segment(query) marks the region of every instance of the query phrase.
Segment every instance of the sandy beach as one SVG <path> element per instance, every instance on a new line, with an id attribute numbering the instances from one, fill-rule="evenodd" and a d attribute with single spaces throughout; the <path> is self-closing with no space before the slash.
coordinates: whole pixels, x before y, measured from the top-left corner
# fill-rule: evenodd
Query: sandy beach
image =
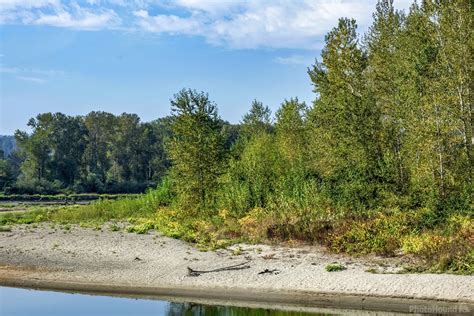
<path id="1" fill-rule="evenodd" d="M 121 231 L 114 232 L 108 231 L 106 226 L 100 231 L 72 226 L 70 230 L 51 228 L 47 223 L 34 228 L 27 226 L 14 226 L 12 232 L 0 232 L 0 285 L 137 296 L 176 297 L 187 298 L 192 301 L 207 300 L 225 302 L 294 305 L 376 310 L 403 312 L 423 311 L 427 306 L 462 313 L 471 313 L 474 309 L 474 277 L 443 274 L 400 274 L 402 266 L 410 260 L 405 258 L 360 257 L 356 258 L 327 253 L 322 247 L 312 246 L 237 245 L 223 250 L 203 252 L 182 241 L 162 236 L 157 232 L 142 235 L 132 234 Z M 197 270 L 210 270 L 234 265 L 244 263 L 245 269 L 205 273 L 195 276 L 189 276 L 188 267 Z M 336 272 L 326 272 L 325 266 L 334 262 L 341 263 L 347 270 Z"/>

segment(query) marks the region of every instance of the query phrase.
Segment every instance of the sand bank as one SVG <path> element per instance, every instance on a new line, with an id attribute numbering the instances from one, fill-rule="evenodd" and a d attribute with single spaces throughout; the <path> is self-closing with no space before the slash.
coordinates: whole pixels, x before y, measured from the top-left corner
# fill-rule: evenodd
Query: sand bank
<path id="1" fill-rule="evenodd" d="M 43 225 L 36 228 L 17 226 L 10 232 L 0 232 L 0 285 L 41 288 L 57 290 L 164 298 L 179 298 L 192 301 L 206 300 L 231 304 L 259 304 L 354 309 L 380 310 L 399 312 L 437 312 L 469 313 L 474 310 L 474 277 L 442 274 L 397 274 L 409 258 L 350 257 L 328 253 L 319 247 L 311 246 L 287 247 L 263 245 L 239 245 L 240 251 L 234 251 L 235 247 L 214 252 L 202 252 L 187 243 L 155 234 L 138 235 L 121 232 L 99 231 L 75 227 L 67 231 Z M 201 274 L 197 276 L 189 276 L 187 267 L 200 270 L 208 270 L 248 262 L 249 269 Z M 347 269 L 339 272 L 327 272 L 324 267 L 333 261 L 343 264 Z M 274 273 L 260 273 L 266 270 Z"/>

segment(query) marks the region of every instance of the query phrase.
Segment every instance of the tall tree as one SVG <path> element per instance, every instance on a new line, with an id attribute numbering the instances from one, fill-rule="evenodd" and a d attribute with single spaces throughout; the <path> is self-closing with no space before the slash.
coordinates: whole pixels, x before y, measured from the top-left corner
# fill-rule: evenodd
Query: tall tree
<path id="1" fill-rule="evenodd" d="M 284 101 L 279 109 L 276 113 L 276 122 L 275 126 L 277 138 L 280 150 L 281 151 L 286 162 L 290 163 L 290 165 L 302 165 L 306 152 L 307 147 L 306 140 L 306 123 L 305 118 L 307 110 L 305 102 L 299 102 L 298 98 L 291 99 Z"/>
<path id="2" fill-rule="evenodd" d="M 432 3 L 433 16 L 436 32 L 436 39 L 439 49 L 437 57 L 437 67 L 440 73 L 437 77 L 440 107 L 446 108 L 450 126 L 447 132 L 451 135 L 450 139 L 454 157 L 452 168 L 454 186 L 457 187 L 466 180 L 472 188 L 474 184 L 473 180 L 474 174 L 474 107 L 473 102 L 474 72 L 473 53 L 474 49 L 473 20 L 473 12 L 474 6 L 473 2 L 468 0 L 450 1 L 441 1 L 437 0 Z"/>
<path id="3" fill-rule="evenodd" d="M 174 95 L 171 104 L 173 119 L 172 131 L 173 136 L 169 144 L 169 151 L 172 164 L 171 171 L 175 185 L 183 207 L 190 209 L 197 208 L 205 209 L 213 206 L 215 193 L 218 187 L 218 179 L 223 169 L 223 143 L 216 104 L 209 100 L 208 94 L 188 89 L 184 89 Z"/>
<path id="4" fill-rule="evenodd" d="M 40 114 L 35 118 L 31 118 L 27 124 L 33 131 L 31 135 L 18 130 L 15 133 L 15 137 L 20 153 L 25 157 L 25 161 L 22 166 L 22 173 L 27 178 L 41 180 L 48 180 L 50 175 L 49 172 L 49 165 L 51 162 L 51 149 L 49 136 L 52 130 L 53 122 L 53 113 L 43 113 L 45 114 Z"/>
<path id="5" fill-rule="evenodd" d="M 111 157 L 118 171 L 119 175 L 118 181 L 123 181 L 127 182 L 132 181 L 140 181 L 145 177 L 145 173 L 140 172 L 140 153 L 142 129 L 138 115 L 132 114 L 124 113 L 117 117 L 117 122 L 116 131 L 114 139 L 114 145 L 111 153 Z"/>
<path id="6" fill-rule="evenodd" d="M 393 0 L 380 0 L 376 6 L 376 10 L 373 16 L 374 21 L 365 37 L 365 42 L 368 53 L 368 66 L 365 74 L 370 93 L 374 99 L 374 106 L 380 114 L 380 133 L 378 137 L 382 153 L 381 161 L 382 175 L 387 184 L 395 184 L 395 189 L 401 193 L 406 191 L 408 182 L 408 173 L 405 166 L 402 150 L 406 128 L 405 123 L 405 118 L 407 111 L 402 101 L 400 85 L 404 78 L 404 68 L 400 61 L 403 60 L 400 47 L 404 16 L 393 7 Z"/>
<path id="7" fill-rule="evenodd" d="M 111 165 L 110 156 L 115 135 L 116 123 L 116 117 L 112 114 L 104 112 L 98 112 L 92 111 L 84 117 L 84 123 L 87 129 L 86 138 L 86 146 L 83 157 L 84 161 L 84 174 L 93 181 L 91 189 L 98 189 L 97 186 L 101 186 L 106 183 L 106 175 Z"/>
<path id="8" fill-rule="evenodd" d="M 304 188 L 308 182 L 307 158 L 308 154 L 307 129 L 307 123 L 306 119 L 307 109 L 305 102 L 299 102 L 298 98 L 287 100 L 286 99 L 276 113 L 276 121 L 275 125 L 276 135 L 276 142 L 278 150 L 278 159 L 279 163 L 274 165 L 273 168 L 277 168 L 278 178 L 278 186 L 279 196 L 288 201 L 296 202 L 300 205 L 303 200 L 307 199 L 306 192 Z"/>
<path id="9" fill-rule="evenodd" d="M 50 133 L 47 137 L 49 145 L 52 151 L 51 173 L 53 178 L 59 180 L 67 187 L 72 186 L 78 177 L 79 179 L 83 153 L 85 146 L 85 141 L 86 129 L 81 117 L 73 117 L 65 115 L 61 113 L 54 113 L 52 117 L 52 124 Z"/>
<path id="10" fill-rule="evenodd" d="M 322 52 L 322 62 L 316 64 L 308 71 L 314 86 L 314 90 L 318 97 L 310 114 L 311 128 L 311 142 L 314 171 L 333 180 L 328 183 L 336 183 L 330 190 L 336 195 L 347 202 L 358 201 L 363 204 L 372 202 L 376 194 L 377 177 L 379 176 L 378 163 L 380 159 L 380 149 L 377 139 L 380 115 L 373 103 L 373 99 L 367 90 L 364 74 L 367 63 L 367 57 L 358 44 L 358 39 L 356 31 L 357 26 L 355 20 L 345 19 L 340 19 L 337 27 L 326 35 L 326 44 Z"/>

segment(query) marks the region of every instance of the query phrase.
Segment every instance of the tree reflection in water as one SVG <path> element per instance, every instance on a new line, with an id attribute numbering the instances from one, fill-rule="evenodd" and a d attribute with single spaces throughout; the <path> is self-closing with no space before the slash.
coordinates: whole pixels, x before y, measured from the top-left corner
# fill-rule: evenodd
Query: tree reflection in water
<path id="1" fill-rule="evenodd" d="M 241 307 L 204 305 L 189 303 L 177 303 L 169 302 L 169 308 L 166 315 L 169 316 L 306 316 L 315 315 L 319 316 L 326 315 L 333 315 L 331 314 L 319 314 L 303 312 L 272 310 L 268 309 Z"/>

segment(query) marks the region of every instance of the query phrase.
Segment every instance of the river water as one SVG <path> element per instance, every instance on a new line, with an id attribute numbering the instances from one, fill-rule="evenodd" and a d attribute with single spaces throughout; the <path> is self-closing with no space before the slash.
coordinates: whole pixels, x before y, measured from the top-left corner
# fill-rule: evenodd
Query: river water
<path id="1" fill-rule="evenodd" d="M 255 308 L 208 305 L 204 305 L 189 303 L 176 303 L 156 300 L 138 299 L 67 293 L 0 287 L 0 316 L 70 316 L 119 315 L 136 316 L 146 315 L 161 316 L 231 316 L 263 316 L 330 315 L 328 314 L 319 314 Z"/>

